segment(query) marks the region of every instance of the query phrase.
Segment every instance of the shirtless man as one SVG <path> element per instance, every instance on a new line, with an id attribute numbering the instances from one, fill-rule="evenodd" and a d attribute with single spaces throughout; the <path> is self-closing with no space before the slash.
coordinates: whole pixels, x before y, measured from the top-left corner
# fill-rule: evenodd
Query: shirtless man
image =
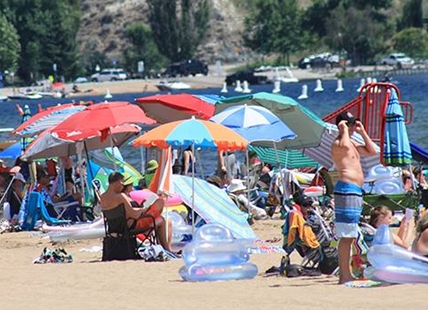
<path id="1" fill-rule="evenodd" d="M 101 200 L 100 202 L 102 210 L 110 210 L 115 208 L 122 203 L 125 207 L 126 217 L 129 219 L 133 219 L 137 220 L 137 227 L 149 225 L 146 218 L 139 219 L 140 216 L 144 214 L 151 214 L 155 219 L 156 231 L 160 244 L 167 250 L 172 252 L 171 243 L 172 228 L 169 224 L 168 231 L 168 239 L 166 235 L 166 224 L 165 220 L 161 215 L 165 201 L 161 198 L 159 198 L 151 205 L 147 211 L 141 208 L 134 208 L 132 207 L 128 198 L 122 191 L 124 184 L 124 177 L 121 173 L 115 172 L 108 177 L 109 186 L 106 191 L 101 196 Z M 139 223 L 139 221 L 144 221 L 144 223 Z"/>
<path id="2" fill-rule="evenodd" d="M 339 173 L 339 179 L 334 188 L 335 214 L 335 224 L 336 234 L 339 239 L 338 249 L 339 263 L 339 284 L 354 280 L 350 270 L 350 255 L 351 243 L 357 236 L 358 225 L 362 208 L 362 188 L 364 178 L 360 161 L 360 156 L 376 155 L 375 145 L 366 132 L 362 123 L 349 112 L 343 112 L 336 117 L 336 124 L 340 132 L 332 145 L 331 152 L 333 161 Z M 364 140 L 364 145 L 360 145 L 355 141 L 351 140 L 351 136 L 355 131 L 361 135 Z"/>

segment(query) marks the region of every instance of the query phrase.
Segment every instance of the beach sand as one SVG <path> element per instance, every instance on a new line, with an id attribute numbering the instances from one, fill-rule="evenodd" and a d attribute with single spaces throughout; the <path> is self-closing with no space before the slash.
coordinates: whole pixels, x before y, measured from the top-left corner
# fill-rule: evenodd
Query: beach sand
<path id="1" fill-rule="evenodd" d="M 423 309 L 423 297 L 427 287 L 423 285 L 387 285 L 369 288 L 352 288 L 337 284 L 337 278 L 328 276 L 291 278 L 275 276 L 265 277 L 264 272 L 272 266 L 279 266 L 282 253 L 252 254 L 249 260 L 258 266 L 259 273 L 254 279 L 245 280 L 194 283 L 182 281 L 178 274 L 178 269 L 184 264 L 181 259 L 165 262 L 126 261 L 101 262 L 101 252 L 84 252 L 80 250 L 102 245 L 100 239 L 62 243 L 62 246 L 73 255 L 74 262 L 66 264 L 32 264 L 33 260 L 40 255 L 44 247 L 55 248 L 46 236 L 39 232 L 21 232 L 0 234 L 0 280 L 3 285 L 0 294 L 0 309 L 83 309 L 199 309 L 305 309 Z M 270 240 L 281 237 L 282 220 L 274 219 L 256 222 L 253 227 L 258 237 L 263 240 Z M 298 255 L 292 254 L 292 263 L 299 263 L 300 259 Z"/>

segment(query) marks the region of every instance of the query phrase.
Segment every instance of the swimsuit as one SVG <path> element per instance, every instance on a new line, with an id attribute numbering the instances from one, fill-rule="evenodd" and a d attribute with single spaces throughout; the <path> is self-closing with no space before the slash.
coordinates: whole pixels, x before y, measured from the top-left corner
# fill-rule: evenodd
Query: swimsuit
<path id="1" fill-rule="evenodd" d="M 358 225 L 362 209 L 362 191 L 361 187 L 353 183 L 338 181 L 334 188 L 335 214 L 335 222 L 336 236 L 339 238 L 356 238 L 358 233 Z"/>

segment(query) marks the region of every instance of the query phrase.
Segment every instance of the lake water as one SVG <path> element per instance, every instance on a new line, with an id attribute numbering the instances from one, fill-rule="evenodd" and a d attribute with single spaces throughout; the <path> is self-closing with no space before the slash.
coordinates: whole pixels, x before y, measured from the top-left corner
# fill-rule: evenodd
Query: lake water
<path id="1" fill-rule="evenodd" d="M 357 90 L 360 84 L 360 79 L 343 79 L 344 92 L 335 93 L 337 81 L 323 81 L 324 92 L 313 92 L 316 85 L 316 81 L 306 81 L 297 83 L 281 85 L 281 94 L 294 98 L 301 104 L 305 106 L 322 118 L 327 114 L 335 110 L 355 98 L 358 94 Z M 423 74 L 408 76 L 398 76 L 394 77 L 392 82 L 396 84 L 400 90 L 401 94 L 401 100 L 411 102 L 414 107 L 414 118 L 413 123 L 407 126 L 409 139 L 424 148 L 428 150 L 428 129 L 427 125 L 428 117 L 428 75 Z M 43 108 L 57 104 L 70 102 L 70 99 L 47 99 L 31 101 L 15 100 L 0 103 L 0 127 L 15 127 L 19 125 L 21 120 L 16 108 L 16 104 L 23 106 L 28 104 L 32 113 L 36 113 L 40 103 Z M 140 150 L 128 145 L 121 148 L 124 158 L 138 169 L 141 168 L 141 154 Z M 200 151 L 199 156 L 203 165 L 202 170 L 205 176 L 215 171 L 216 166 L 215 153 Z M 128 94 L 115 95 L 111 100 L 118 101 L 126 101 L 133 102 L 135 98 L 155 94 L 153 93 L 134 93 Z M 197 94 L 216 94 L 220 95 L 221 85 L 217 88 L 190 90 L 187 92 Z M 272 83 L 271 85 L 255 86 L 251 87 L 252 92 L 258 92 L 262 91 L 271 92 L 273 87 Z M 73 97 L 76 102 L 83 100 L 92 100 L 96 102 L 104 101 L 103 96 L 93 97 Z M 305 100 L 298 100 L 303 84 L 308 85 L 308 94 L 309 98 Z M 233 92 L 231 87 L 228 94 L 222 94 L 227 97 L 240 94 Z M 382 77 L 372 77 L 381 80 L 383 78 Z M 237 157 L 242 161 L 244 156 Z M 197 167 L 200 172 L 202 167 Z"/>

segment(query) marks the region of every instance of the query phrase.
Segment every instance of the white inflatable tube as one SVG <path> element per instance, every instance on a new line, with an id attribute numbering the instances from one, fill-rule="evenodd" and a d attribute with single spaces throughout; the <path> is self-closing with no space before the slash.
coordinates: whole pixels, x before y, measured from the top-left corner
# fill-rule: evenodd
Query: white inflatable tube
<path id="1" fill-rule="evenodd" d="M 382 281 L 392 283 L 408 284 L 409 283 L 428 283 L 428 269 L 424 272 L 419 271 L 404 267 L 392 266 L 388 266 L 381 269 L 379 269 L 372 267 L 368 267 L 364 272 L 365 277 L 371 280 L 378 281 Z"/>
<path id="2" fill-rule="evenodd" d="M 94 228 L 104 227 L 104 222 L 103 218 L 98 218 L 93 221 L 89 223 L 77 223 L 72 225 L 66 226 L 50 226 L 46 224 L 42 224 L 42 231 L 46 232 L 55 231 L 64 232 L 69 231 L 67 232 L 75 231 L 79 231 Z"/>
<path id="3" fill-rule="evenodd" d="M 93 228 L 75 231 L 53 231 L 48 233 L 51 240 L 51 241 L 58 242 L 63 242 L 71 240 L 84 240 L 101 238 L 105 237 L 105 231 L 104 227 L 100 227 L 98 228 Z"/>
<path id="4" fill-rule="evenodd" d="M 183 280 L 188 281 L 209 281 L 228 280 L 249 279 L 253 278 L 257 275 L 258 271 L 257 266 L 252 263 L 246 263 L 244 264 L 238 264 L 216 265 L 203 265 L 205 266 L 198 265 L 184 266 L 180 268 L 179 273 Z"/>

